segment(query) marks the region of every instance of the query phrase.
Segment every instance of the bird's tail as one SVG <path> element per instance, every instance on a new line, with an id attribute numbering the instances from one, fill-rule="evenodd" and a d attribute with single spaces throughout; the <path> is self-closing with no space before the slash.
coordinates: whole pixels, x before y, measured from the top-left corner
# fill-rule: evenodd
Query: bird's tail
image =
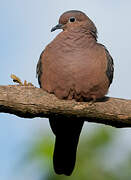
<path id="1" fill-rule="evenodd" d="M 80 120 L 68 119 L 62 119 L 58 118 L 54 117 L 56 118 L 50 118 L 50 123 L 52 130 L 56 136 L 55 146 L 54 151 L 53 159 L 54 169 L 57 174 L 64 174 L 69 176 L 72 172 L 74 168 L 76 159 L 76 154 L 79 138 L 82 128 L 84 121 Z"/>

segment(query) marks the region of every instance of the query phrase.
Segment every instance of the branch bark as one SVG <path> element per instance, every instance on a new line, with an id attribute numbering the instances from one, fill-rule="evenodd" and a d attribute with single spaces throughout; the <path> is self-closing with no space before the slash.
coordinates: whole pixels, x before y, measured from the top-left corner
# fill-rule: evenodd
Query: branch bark
<path id="1" fill-rule="evenodd" d="M 44 117 L 48 118 L 52 116 L 62 116 L 60 117 L 65 118 L 67 117 L 69 119 L 73 117 L 73 118 L 82 119 L 86 121 L 100 123 L 113 126 L 116 127 L 131 127 L 131 100 L 120 99 L 116 98 L 110 98 L 106 97 L 101 101 L 93 103 L 89 102 L 77 102 L 73 100 L 60 100 L 52 94 L 50 94 L 46 92 L 39 88 L 28 86 L 8 85 L 10 86 L 0 86 L 0 112 L 3 113 L 8 113 L 16 115 L 20 117 L 27 118 Z"/>

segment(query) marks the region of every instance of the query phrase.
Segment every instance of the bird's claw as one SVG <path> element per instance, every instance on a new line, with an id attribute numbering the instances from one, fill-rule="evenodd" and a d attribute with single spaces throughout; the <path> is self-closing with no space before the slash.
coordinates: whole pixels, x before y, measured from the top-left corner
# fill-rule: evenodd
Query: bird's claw
<path id="1" fill-rule="evenodd" d="M 33 84 L 32 83 L 28 83 L 25 79 L 24 83 L 22 83 L 21 79 L 15 75 L 13 74 L 12 73 L 10 77 L 13 79 L 13 82 L 17 83 L 21 86 L 33 86 Z"/>
<path id="2" fill-rule="evenodd" d="M 96 101 L 96 97 L 93 95 L 92 94 L 92 99 L 89 103 L 90 106 L 94 105 L 94 104 Z"/>

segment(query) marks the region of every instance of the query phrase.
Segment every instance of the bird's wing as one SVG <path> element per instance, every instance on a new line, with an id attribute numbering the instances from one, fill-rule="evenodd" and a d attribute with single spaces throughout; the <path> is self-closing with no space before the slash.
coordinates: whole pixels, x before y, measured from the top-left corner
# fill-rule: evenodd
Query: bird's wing
<path id="1" fill-rule="evenodd" d="M 104 47 L 107 59 L 107 65 L 106 74 L 108 78 L 109 82 L 109 87 L 110 85 L 111 84 L 113 80 L 114 70 L 114 66 L 113 59 L 110 54 L 106 47 L 104 45 L 100 44 L 103 48 Z"/>
<path id="2" fill-rule="evenodd" d="M 42 72 L 42 61 L 41 63 L 42 56 L 44 52 L 43 50 L 40 56 L 39 60 L 37 64 L 36 71 L 36 77 L 38 77 L 38 81 L 41 88 L 41 83 L 40 79 Z"/>
<path id="3" fill-rule="evenodd" d="M 107 57 L 107 61 L 108 61 L 106 73 L 110 83 L 109 86 L 111 84 L 113 80 L 114 68 L 113 58 L 111 56 L 108 50 L 105 48 L 106 55 Z"/>

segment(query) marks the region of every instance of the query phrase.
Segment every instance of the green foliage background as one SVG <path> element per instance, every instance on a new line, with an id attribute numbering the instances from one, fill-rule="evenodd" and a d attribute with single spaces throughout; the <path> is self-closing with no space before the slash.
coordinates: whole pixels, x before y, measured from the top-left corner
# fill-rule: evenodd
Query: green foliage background
<path id="1" fill-rule="evenodd" d="M 40 177 L 38 177 L 38 180 L 67 180 L 65 179 L 72 180 L 131 180 L 131 155 L 129 154 L 119 163 L 114 163 L 115 161 L 115 155 L 111 152 L 113 152 L 113 144 L 116 133 L 117 135 L 117 131 L 115 128 L 109 127 L 103 125 L 99 125 L 88 132 L 88 130 L 86 127 L 85 129 L 81 136 L 79 143 L 77 154 L 77 159 L 75 169 L 72 175 L 68 177 L 63 175 L 56 175 L 53 170 L 52 159 L 54 142 L 53 133 L 51 137 L 48 133 L 45 137 L 45 134 L 38 136 L 38 137 L 35 141 L 31 141 L 30 146 L 27 153 L 23 155 L 25 157 L 23 162 L 24 168 L 28 166 L 33 163 L 37 162 L 39 166 L 39 171 Z"/>

